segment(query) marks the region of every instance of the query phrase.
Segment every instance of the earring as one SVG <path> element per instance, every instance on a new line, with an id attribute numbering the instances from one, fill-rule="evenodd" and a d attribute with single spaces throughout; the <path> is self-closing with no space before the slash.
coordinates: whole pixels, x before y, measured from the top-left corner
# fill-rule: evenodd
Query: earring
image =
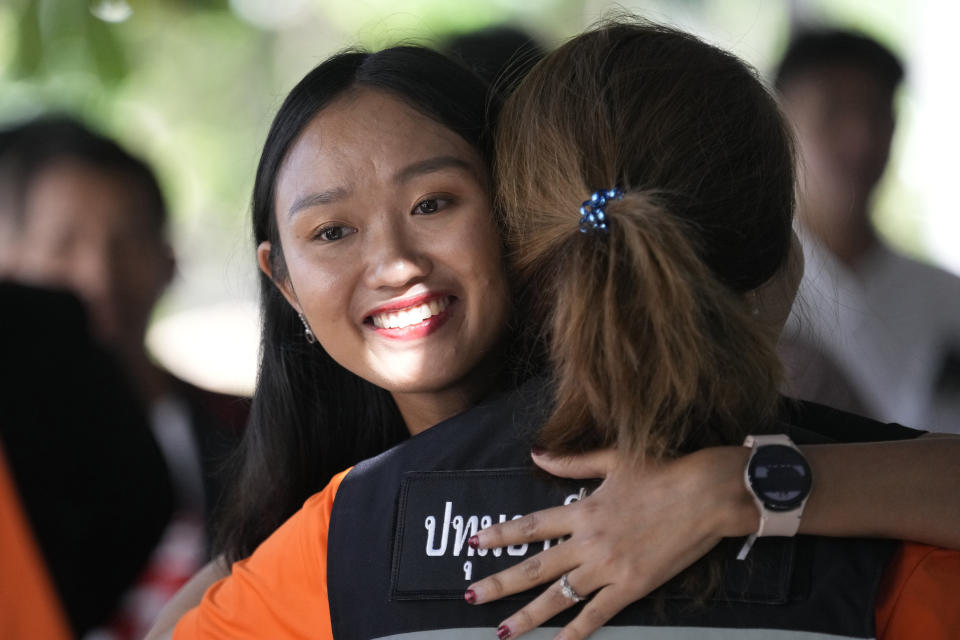
<path id="1" fill-rule="evenodd" d="M 316 336 L 312 331 L 306 320 L 305 316 L 300 312 L 298 315 L 303 325 L 305 338 L 309 344 L 313 344 L 317 342 Z"/>

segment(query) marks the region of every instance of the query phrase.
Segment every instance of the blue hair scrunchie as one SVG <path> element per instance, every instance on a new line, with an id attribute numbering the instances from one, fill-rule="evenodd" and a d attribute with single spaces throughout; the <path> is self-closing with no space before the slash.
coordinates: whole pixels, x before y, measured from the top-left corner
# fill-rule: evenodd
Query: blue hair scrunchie
<path id="1" fill-rule="evenodd" d="M 606 233 L 608 229 L 606 220 L 605 207 L 608 201 L 621 199 L 625 193 L 618 186 L 604 191 L 596 191 L 592 194 L 590 199 L 583 202 L 580 208 L 580 219 L 579 228 L 582 233 L 596 232 L 601 233 Z"/>

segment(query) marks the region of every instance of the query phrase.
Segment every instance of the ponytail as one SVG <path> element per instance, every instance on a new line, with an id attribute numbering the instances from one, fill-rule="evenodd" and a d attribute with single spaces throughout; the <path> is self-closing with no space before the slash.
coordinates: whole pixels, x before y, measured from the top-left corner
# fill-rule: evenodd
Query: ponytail
<path id="1" fill-rule="evenodd" d="M 574 212 L 565 218 L 567 233 L 562 236 L 545 229 L 542 242 L 531 229 L 517 265 L 522 279 L 537 291 L 555 378 L 555 409 L 540 431 L 540 444 L 552 451 L 565 454 L 614 445 L 637 460 L 668 457 L 707 446 L 740 442 L 747 431 L 774 414 L 779 367 L 771 338 L 753 317 L 745 298 L 734 295 L 706 268 L 689 238 L 695 235 L 688 225 L 666 212 L 654 193 L 629 192 L 621 199 L 607 204 L 607 233 L 579 233 Z"/>

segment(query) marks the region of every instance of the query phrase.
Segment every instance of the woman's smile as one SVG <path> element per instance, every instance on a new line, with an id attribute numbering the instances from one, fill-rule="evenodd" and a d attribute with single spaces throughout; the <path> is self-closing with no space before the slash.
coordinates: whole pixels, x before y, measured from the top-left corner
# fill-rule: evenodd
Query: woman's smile
<path id="1" fill-rule="evenodd" d="M 427 336 L 441 328 L 447 321 L 455 310 L 456 297 L 441 293 L 427 293 L 402 300 L 397 300 L 378 308 L 365 318 L 364 323 L 370 325 L 379 334 L 391 339 L 402 340 L 411 340 Z"/>

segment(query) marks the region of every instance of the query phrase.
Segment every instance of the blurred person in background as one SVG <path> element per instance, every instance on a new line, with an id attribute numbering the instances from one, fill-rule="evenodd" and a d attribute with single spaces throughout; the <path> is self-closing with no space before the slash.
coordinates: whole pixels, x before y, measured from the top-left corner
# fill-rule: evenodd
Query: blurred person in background
<path id="1" fill-rule="evenodd" d="M 143 568 L 161 536 L 172 511 L 172 493 L 163 456 L 151 432 L 141 401 L 112 356 L 93 338 L 85 310 L 77 297 L 65 291 L 18 284 L 8 279 L 18 257 L 14 158 L 25 129 L 17 127 L 0 131 L 0 306 L 4 311 L 0 323 L 0 471 L 0 638 L 78 638 L 107 618 Z"/>
<path id="2" fill-rule="evenodd" d="M 785 340 L 793 394 L 861 412 L 880 420 L 923 425 L 938 431 L 960 432 L 960 278 L 897 253 L 880 238 L 871 220 L 872 197 L 886 167 L 895 126 L 894 95 L 905 74 L 901 61 L 885 47 L 863 35 L 837 29 L 802 32 L 793 39 L 777 69 L 776 82 L 786 115 L 795 128 L 800 156 L 799 220 L 804 244 L 806 272 Z M 836 395 L 842 385 L 823 385 L 827 378 L 850 384 L 844 400 Z M 818 380 L 819 389 L 806 384 Z"/>
<path id="3" fill-rule="evenodd" d="M 11 192 L 7 197 L 15 222 L 8 236 L 14 249 L 7 269 L 10 277 L 22 283 L 71 291 L 82 301 L 95 338 L 118 360 L 147 413 L 152 434 L 165 462 L 164 480 L 173 491 L 174 507 L 161 540 L 120 609 L 98 637 L 141 637 L 164 602 L 208 557 L 209 542 L 206 527 L 221 492 L 213 471 L 226 455 L 246 420 L 247 401 L 202 390 L 176 378 L 153 361 L 143 344 L 151 312 L 175 274 L 175 260 L 166 236 L 167 211 L 159 185 L 149 167 L 113 142 L 68 117 L 43 118 L 22 126 L 17 139 L 8 149 L 5 176 Z"/>

